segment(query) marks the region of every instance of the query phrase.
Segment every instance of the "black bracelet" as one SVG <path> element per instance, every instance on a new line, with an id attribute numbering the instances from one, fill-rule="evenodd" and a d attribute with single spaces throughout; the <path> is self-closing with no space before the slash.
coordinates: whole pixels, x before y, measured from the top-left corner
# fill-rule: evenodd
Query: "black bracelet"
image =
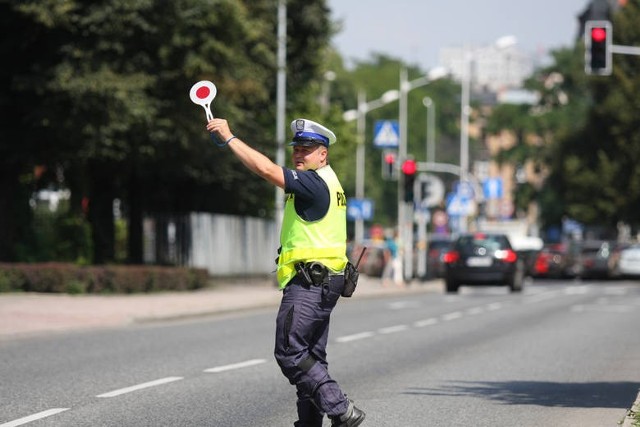
<path id="1" fill-rule="evenodd" d="M 216 145 L 220 147 L 224 147 L 225 146 L 231 141 L 237 137 L 232 135 L 232 136 L 222 143 L 219 143 L 217 137 L 216 139 L 212 133 L 211 136 Z"/>

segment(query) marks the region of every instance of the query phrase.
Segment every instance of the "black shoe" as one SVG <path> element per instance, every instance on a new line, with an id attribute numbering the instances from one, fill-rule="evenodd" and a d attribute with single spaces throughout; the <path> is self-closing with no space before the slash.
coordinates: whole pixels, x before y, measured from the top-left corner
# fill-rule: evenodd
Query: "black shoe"
<path id="1" fill-rule="evenodd" d="M 361 410 L 353 405 L 354 404 L 350 401 L 348 410 L 345 414 L 332 420 L 331 427 L 355 427 L 360 425 L 364 421 L 366 414 Z"/>

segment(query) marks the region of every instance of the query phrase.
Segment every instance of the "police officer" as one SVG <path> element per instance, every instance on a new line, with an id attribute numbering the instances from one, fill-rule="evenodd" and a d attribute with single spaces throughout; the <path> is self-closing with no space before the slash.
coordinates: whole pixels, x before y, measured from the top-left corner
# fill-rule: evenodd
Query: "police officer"
<path id="1" fill-rule="evenodd" d="M 341 185 L 328 160 L 328 148 L 337 141 L 334 132 L 321 125 L 308 119 L 298 119 L 291 122 L 294 169 L 283 168 L 233 135 L 226 119 L 213 119 L 207 123 L 207 129 L 227 145 L 246 167 L 269 182 L 283 189 L 287 195 L 282 225 L 277 270 L 278 284 L 283 293 L 276 323 L 275 357 L 283 373 L 297 389 L 297 405 L 298 419 L 293 426 L 320 427 L 325 413 L 332 421 L 332 426 L 356 427 L 364 421 L 365 414 L 348 399 L 339 386 L 329 375 L 326 354 L 330 316 L 345 286 L 343 271 L 348 261 L 346 254 L 346 199 Z"/>

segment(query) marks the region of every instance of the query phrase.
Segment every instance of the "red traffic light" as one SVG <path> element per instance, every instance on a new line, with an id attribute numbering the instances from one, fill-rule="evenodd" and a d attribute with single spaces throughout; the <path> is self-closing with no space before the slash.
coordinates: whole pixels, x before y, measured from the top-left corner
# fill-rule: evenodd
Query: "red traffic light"
<path id="1" fill-rule="evenodd" d="M 391 153 L 388 153 L 384 155 L 384 162 L 389 165 L 391 165 L 395 163 L 395 154 Z"/>
<path id="2" fill-rule="evenodd" d="M 402 170 L 403 174 L 408 175 L 413 175 L 416 173 L 417 169 L 417 164 L 415 160 L 411 159 L 408 159 L 403 162 L 402 166 Z"/>
<path id="3" fill-rule="evenodd" d="M 585 72 L 590 75 L 596 75 L 605 76 L 611 74 L 612 62 L 612 27 L 610 22 L 605 20 L 590 20 L 585 22 L 584 34 L 585 54 Z"/>
<path id="4" fill-rule="evenodd" d="M 593 42 L 599 42 L 597 43 L 603 42 L 605 41 L 607 37 L 607 33 L 606 28 L 600 27 L 593 27 L 591 31 L 591 38 Z"/>

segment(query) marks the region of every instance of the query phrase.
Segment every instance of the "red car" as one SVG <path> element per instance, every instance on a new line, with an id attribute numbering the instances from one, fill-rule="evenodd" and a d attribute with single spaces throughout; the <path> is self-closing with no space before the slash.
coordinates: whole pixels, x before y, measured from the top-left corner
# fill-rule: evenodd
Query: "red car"
<path id="1" fill-rule="evenodd" d="M 568 246 L 564 244 L 553 244 L 545 247 L 539 252 L 534 262 L 531 274 L 536 278 L 564 278 L 575 277 L 577 273 L 576 269 L 577 265 Z"/>

